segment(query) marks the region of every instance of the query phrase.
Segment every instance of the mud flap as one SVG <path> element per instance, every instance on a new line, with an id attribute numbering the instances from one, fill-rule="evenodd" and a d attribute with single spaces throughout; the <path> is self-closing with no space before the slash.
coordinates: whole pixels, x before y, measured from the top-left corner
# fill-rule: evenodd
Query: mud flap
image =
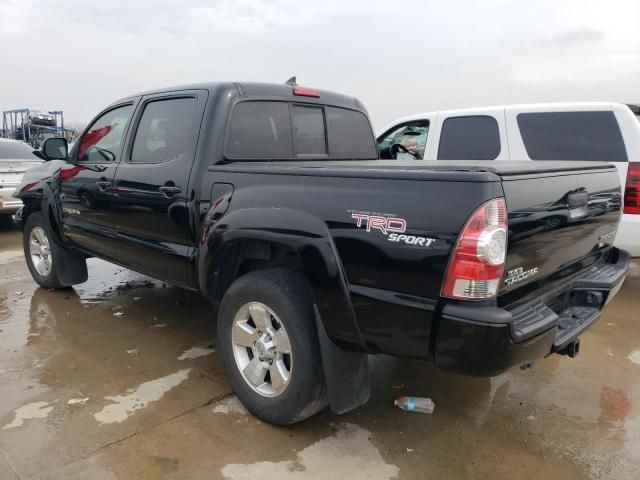
<path id="1" fill-rule="evenodd" d="M 55 262 L 62 267 L 58 271 L 58 281 L 64 286 L 70 286 L 84 283 L 88 278 L 86 259 L 78 253 L 62 248 L 55 242 L 52 243 L 52 252 Z"/>
<path id="2" fill-rule="evenodd" d="M 328 337 L 316 306 L 314 304 L 314 310 L 316 323 L 329 402 L 332 411 L 337 414 L 342 414 L 352 410 L 366 403 L 369 399 L 371 391 L 371 384 L 368 360 L 368 354 L 361 352 L 353 352 L 344 350 L 339 347 Z"/>
<path id="3" fill-rule="evenodd" d="M 43 216 L 49 230 L 52 234 L 51 252 L 54 258 L 54 264 L 61 266 L 58 269 L 58 281 L 64 286 L 71 286 L 83 283 L 88 279 L 88 274 L 86 262 L 86 258 L 80 254 L 65 248 L 59 236 L 58 229 L 53 227 L 50 215 L 46 214 Z M 49 212 L 50 203 L 43 199 L 42 208 L 42 212 Z M 50 208 L 56 208 L 53 204 Z"/>

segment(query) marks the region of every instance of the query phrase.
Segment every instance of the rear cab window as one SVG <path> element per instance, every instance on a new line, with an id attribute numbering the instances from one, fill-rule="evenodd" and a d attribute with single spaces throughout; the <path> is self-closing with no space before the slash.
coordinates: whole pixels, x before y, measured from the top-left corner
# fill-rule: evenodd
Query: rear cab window
<path id="1" fill-rule="evenodd" d="M 249 101 L 236 104 L 231 118 L 226 153 L 227 158 L 234 159 L 270 159 L 291 158 L 293 154 L 293 145 L 289 107 L 287 103 L 274 101 Z"/>
<path id="2" fill-rule="evenodd" d="M 578 112 L 549 112 L 521 113 L 517 115 L 517 122 L 525 148 L 529 157 L 533 160 L 603 161 L 620 162 L 627 162 L 627 154 L 623 138 L 613 111 L 580 111 Z"/>
<path id="3" fill-rule="evenodd" d="M 291 112 L 295 150 L 297 156 L 318 155 L 326 155 L 327 151 L 324 120 L 322 107 L 294 105 L 291 108 Z"/>
<path id="4" fill-rule="evenodd" d="M 372 130 L 367 117 L 361 112 L 344 108 L 320 105 L 310 105 L 284 101 L 249 100 L 238 103 L 233 110 L 226 140 L 225 157 L 229 160 L 306 159 L 376 159 L 378 155 Z"/>
<path id="5" fill-rule="evenodd" d="M 500 155 L 501 147 L 499 128 L 495 118 L 485 115 L 450 117 L 445 120 L 442 126 L 438 151 L 438 160 L 494 160 Z"/>

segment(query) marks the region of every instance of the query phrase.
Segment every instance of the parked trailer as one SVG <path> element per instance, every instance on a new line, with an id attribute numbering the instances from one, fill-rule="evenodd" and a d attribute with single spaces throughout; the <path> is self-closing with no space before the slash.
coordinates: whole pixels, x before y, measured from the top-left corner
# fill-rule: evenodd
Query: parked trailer
<path id="1" fill-rule="evenodd" d="M 3 119 L 2 128 L 0 132 L 2 137 L 12 139 L 19 140 L 29 144 L 35 148 L 39 148 L 40 144 L 47 138 L 56 137 L 63 137 L 70 141 L 75 133 L 75 129 L 64 128 L 64 118 L 62 110 L 53 110 L 45 113 L 27 108 L 22 108 L 3 111 Z"/>

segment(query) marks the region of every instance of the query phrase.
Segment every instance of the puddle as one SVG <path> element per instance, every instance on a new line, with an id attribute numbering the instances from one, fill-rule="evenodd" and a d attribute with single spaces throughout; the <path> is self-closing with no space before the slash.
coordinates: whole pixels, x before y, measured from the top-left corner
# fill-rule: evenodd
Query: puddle
<path id="1" fill-rule="evenodd" d="M 94 415 L 95 420 L 102 424 L 119 423 L 125 420 L 136 411 L 146 407 L 149 403 L 158 401 L 169 391 L 187 379 L 191 369 L 183 369 L 173 374 L 143 383 L 136 388 L 128 391 L 126 395 L 122 395 L 105 397 L 105 399 L 114 402 L 110 405 L 106 406 L 100 411 Z"/>
<path id="2" fill-rule="evenodd" d="M 628 360 L 632 363 L 638 365 L 640 365 L 640 350 L 635 350 L 630 353 L 627 357 Z"/>
<path id="3" fill-rule="evenodd" d="M 232 480 L 259 478 L 263 480 L 314 480 L 320 478 L 324 480 L 341 480 L 347 478 L 351 480 L 365 479 L 372 480 L 388 480 L 397 478 L 399 471 L 397 466 L 386 463 L 376 448 L 370 441 L 372 433 L 353 424 L 346 423 L 340 425 L 340 429 L 332 436 L 319 441 L 298 452 L 295 460 L 276 462 L 261 462 L 247 465 L 237 464 L 231 464 L 224 467 L 221 472 L 225 478 Z"/>
<path id="4" fill-rule="evenodd" d="M 7 424 L 2 427 L 3 430 L 22 426 L 25 420 L 34 419 L 45 419 L 54 409 L 53 402 L 48 402 L 40 401 L 38 402 L 34 402 L 20 407 L 14 411 L 14 417 L 13 421 Z"/>
<path id="5" fill-rule="evenodd" d="M 186 351 L 178 357 L 178 360 L 194 359 L 200 357 L 209 355 L 215 352 L 215 350 L 211 348 L 194 347 Z"/>
<path id="6" fill-rule="evenodd" d="M 236 396 L 233 396 L 217 405 L 213 409 L 213 413 L 226 414 L 236 414 L 247 415 L 248 411 L 247 410 Z"/>

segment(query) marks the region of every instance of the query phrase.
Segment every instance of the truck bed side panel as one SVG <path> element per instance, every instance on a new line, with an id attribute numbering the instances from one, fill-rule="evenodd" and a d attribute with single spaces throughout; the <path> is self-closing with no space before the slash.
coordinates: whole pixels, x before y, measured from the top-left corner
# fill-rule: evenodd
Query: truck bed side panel
<path id="1" fill-rule="evenodd" d="M 452 247 L 461 228 L 471 213 L 485 201 L 503 195 L 497 176 L 493 181 L 446 182 L 446 173 L 438 175 L 441 179 L 429 181 L 396 178 L 396 172 L 387 171 L 386 178 L 363 178 L 326 175 L 318 168 L 311 174 L 304 174 L 306 169 L 291 174 L 271 173 L 261 165 L 254 165 L 250 176 L 245 172 L 228 172 L 232 168 L 211 167 L 206 175 L 218 182 L 234 184 L 234 193 L 227 215 L 238 209 L 262 207 L 291 209 L 306 212 L 325 222 L 336 246 L 341 264 L 346 276 L 355 313 L 364 339 L 372 350 L 424 357 L 428 350 L 431 321 Z"/>

